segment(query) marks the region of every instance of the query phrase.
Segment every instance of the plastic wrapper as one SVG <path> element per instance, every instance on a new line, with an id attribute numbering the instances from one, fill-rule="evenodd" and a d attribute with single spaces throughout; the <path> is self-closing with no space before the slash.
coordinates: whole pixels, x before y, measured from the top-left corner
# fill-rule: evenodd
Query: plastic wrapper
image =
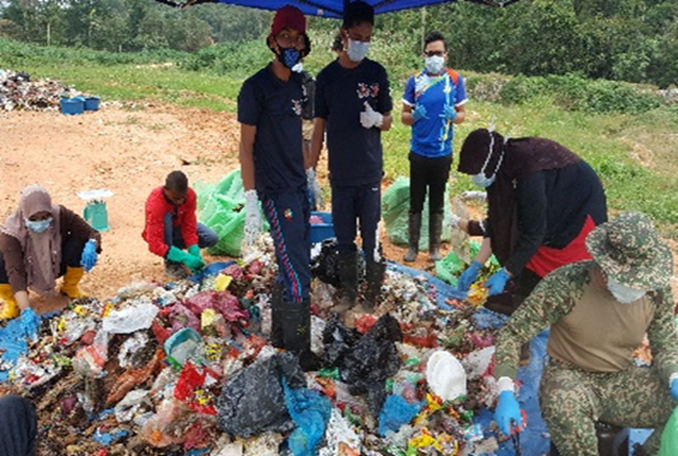
<path id="1" fill-rule="evenodd" d="M 357 456 L 361 454 L 361 440 L 337 408 L 333 408 L 326 428 L 325 439 L 326 444 L 319 452 L 319 456 Z"/>
<path id="2" fill-rule="evenodd" d="M 153 446 L 158 447 L 165 447 L 183 441 L 183 431 L 180 431 L 178 417 L 182 414 L 184 407 L 182 403 L 173 399 L 166 399 L 161 403 L 156 412 L 145 424 L 142 428 L 140 435 L 147 442 Z"/>
<path id="3" fill-rule="evenodd" d="M 131 337 L 125 340 L 121 346 L 119 351 L 118 358 L 120 367 L 126 368 L 130 366 L 135 367 L 139 367 L 135 362 L 135 354 L 140 349 L 144 347 L 149 343 L 149 339 L 146 333 L 142 332 L 137 332 Z"/>
<path id="4" fill-rule="evenodd" d="M 288 386 L 287 382 L 283 380 L 284 392 L 288 411 L 297 427 L 289 436 L 288 444 L 294 456 L 313 456 L 317 454 L 318 447 L 326 430 L 326 424 L 329 419 L 332 407 L 330 400 L 316 391 L 305 388 L 293 389 Z"/>
<path id="5" fill-rule="evenodd" d="M 495 351 L 495 346 L 490 346 L 472 352 L 465 358 L 461 361 L 467 373 L 468 380 L 474 380 L 482 376 L 487 372 L 493 358 Z"/>
<path id="6" fill-rule="evenodd" d="M 249 316 L 247 312 L 241 308 L 238 298 L 228 291 L 218 292 L 213 290 L 209 290 L 200 293 L 184 301 L 184 305 L 196 315 L 200 315 L 205 309 L 213 309 L 220 313 L 227 322 L 245 322 Z"/>
<path id="7" fill-rule="evenodd" d="M 219 377 L 208 369 L 196 366 L 190 361 L 185 364 L 182 370 L 174 390 L 174 397 L 187 405 L 192 410 L 199 413 L 210 415 L 216 415 L 217 411 L 214 405 L 215 399 L 213 391 Z"/>
<path id="8" fill-rule="evenodd" d="M 228 379 L 224 385 L 217 404 L 218 410 L 218 424 L 221 429 L 232 434 L 246 437 L 259 435 L 267 431 L 282 432 L 288 432 L 294 428 L 294 424 L 289 415 L 287 410 L 283 388 L 280 380 L 283 376 L 292 388 L 305 387 L 304 375 L 299 366 L 297 357 L 290 353 L 280 353 L 262 361 L 258 361 L 240 371 Z"/>
<path id="9" fill-rule="evenodd" d="M 136 389 L 131 391 L 115 406 L 114 411 L 117 421 L 121 423 L 132 420 L 134 416 L 142 404 L 152 405 L 152 404 L 149 398 L 149 390 Z"/>
<path id="10" fill-rule="evenodd" d="M 401 426 L 410 422 L 420 411 L 424 404 L 423 402 L 419 403 L 409 403 L 406 399 L 401 396 L 396 394 L 387 396 L 382 409 L 379 415 L 379 434 L 384 437 L 390 432 L 398 432 Z"/>
<path id="11" fill-rule="evenodd" d="M 188 327 L 196 331 L 200 331 L 200 321 L 196 314 L 181 303 L 176 303 L 171 309 L 169 316 L 172 328 L 172 332 L 176 332 L 186 327 Z"/>
<path id="12" fill-rule="evenodd" d="M 129 334 L 142 329 L 149 329 L 160 309 L 147 298 L 142 298 L 140 303 L 135 305 L 131 305 L 122 309 L 112 311 L 103 318 L 102 326 L 103 330 L 113 334 Z"/>

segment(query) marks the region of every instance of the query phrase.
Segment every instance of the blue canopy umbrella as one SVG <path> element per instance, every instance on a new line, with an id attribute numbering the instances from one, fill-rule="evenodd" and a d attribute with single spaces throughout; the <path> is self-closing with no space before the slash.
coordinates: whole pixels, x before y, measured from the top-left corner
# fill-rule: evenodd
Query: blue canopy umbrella
<path id="1" fill-rule="evenodd" d="M 222 3 L 267 10 L 276 10 L 288 4 L 298 7 L 304 14 L 309 15 L 335 18 L 339 18 L 343 16 L 344 7 L 348 0 L 188 0 L 184 3 L 179 3 L 172 0 L 155 0 L 162 3 L 181 8 L 202 3 Z M 376 14 L 380 14 L 441 3 L 458 1 L 456 0 L 365 0 L 373 6 Z M 475 3 L 498 7 L 507 6 L 519 0 L 466 0 Z"/>

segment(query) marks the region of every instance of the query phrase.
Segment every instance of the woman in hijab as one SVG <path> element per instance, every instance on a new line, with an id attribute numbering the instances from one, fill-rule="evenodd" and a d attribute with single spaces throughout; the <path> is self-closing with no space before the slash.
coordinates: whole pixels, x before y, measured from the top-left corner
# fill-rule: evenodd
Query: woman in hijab
<path id="1" fill-rule="evenodd" d="M 53 204 L 48 193 L 42 186 L 28 186 L 22 191 L 20 207 L 10 215 L 0 230 L 0 319 L 10 319 L 16 317 L 19 312 L 29 308 L 28 288 L 47 298 L 56 297 L 55 286 L 56 279 L 63 276 L 63 282 L 60 292 L 73 299 L 83 296 L 78 287 L 85 270 L 89 271 L 97 261 L 97 255 L 101 250 L 101 237 L 99 232 L 94 229 L 83 219 L 72 211 L 61 205 Z"/>
<path id="2" fill-rule="evenodd" d="M 484 237 L 481 249 L 472 264 L 460 277 L 459 288 L 465 292 L 477 278 L 481 267 L 493 253 L 503 268 L 490 277 L 485 285 L 489 290 L 489 295 L 503 297 L 488 300 L 488 308 L 497 303 L 495 310 L 510 314 L 525 298 L 546 274 L 563 265 L 590 258 L 585 245 L 586 235 L 598 225 L 607 221 L 606 198 L 599 178 L 589 164 L 565 147 L 549 139 L 534 137 L 508 139 L 496 132 L 479 128 L 468 135 L 461 149 L 458 171 L 470 175 L 475 184 L 486 189 L 488 205 L 487 217 L 483 222 L 458 220 L 457 226 L 472 235 Z"/>

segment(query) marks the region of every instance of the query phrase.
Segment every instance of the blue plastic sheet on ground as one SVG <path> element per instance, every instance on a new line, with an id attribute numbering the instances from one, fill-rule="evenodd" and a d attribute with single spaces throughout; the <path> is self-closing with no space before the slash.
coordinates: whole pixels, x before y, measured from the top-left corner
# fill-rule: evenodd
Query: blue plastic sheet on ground
<path id="1" fill-rule="evenodd" d="M 26 324 L 22 322 L 21 314 L 19 317 L 9 320 L 4 328 L 0 328 L 0 352 L 3 352 L 0 356 L 3 366 L 7 367 L 7 370 L 0 370 L 0 382 L 6 381 L 9 376 L 9 371 L 13 368 L 20 356 L 28 351 L 28 347 L 25 334 L 25 328 Z"/>
<path id="2" fill-rule="evenodd" d="M 379 415 L 379 434 L 383 437 L 390 432 L 398 432 L 402 425 L 409 423 L 419 412 L 426 402 L 416 403 L 409 403 L 401 395 L 395 394 L 387 396 L 383 407 Z"/>
<path id="3" fill-rule="evenodd" d="M 327 423 L 331 415 L 332 404 L 329 398 L 316 391 L 305 388 L 293 389 L 288 386 L 287 381 L 283 379 L 283 385 L 287 408 L 289 413 L 297 427 L 290 435 L 288 439 L 289 448 L 295 456 L 312 456 L 317 454 L 319 445 L 325 433 Z"/>
<path id="4" fill-rule="evenodd" d="M 460 292 L 458 289 L 428 273 L 419 269 L 412 268 L 393 261 L 388 261 L 387 264 L 390 269 L 407 274 L 413 277 L 423 276 L 430 288 L 429 292 L 434 293 L 437 306 L 443 310 L 453 310 L 454 308 L 445 302 L 448 299 L 466 299 L 467 293 L 465 292 Z"/>

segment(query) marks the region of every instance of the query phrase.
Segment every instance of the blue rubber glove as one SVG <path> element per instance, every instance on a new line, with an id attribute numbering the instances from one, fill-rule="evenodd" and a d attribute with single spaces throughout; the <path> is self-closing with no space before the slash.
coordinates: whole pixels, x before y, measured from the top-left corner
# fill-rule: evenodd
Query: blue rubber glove
<path id="1" fill-rule="evenodd" d="M 520 432 L 524 426 L 518 402 L 513 391 L 508 390 L 500 393 L 498 397 L 498 401 L 494 416 L 494 419 L 498 426 L 501 432 L 507 436 L 510 436 L 512 432 Z M 515 420 L 513 425 L 510 420 Z"/>
<path id="2" fill-rule="evenodd" d="M 90 239 L 85 245 L 82 252 L 80 264 L 84 267 L 86 272 L 89 272 L 93 268 L 97 261 L 98 256 L 96 250 L 96 241 Z"/>
<path id="3" fill-rule="evenodd" d="M 41 321 L 41 317 L 35 313 L 33 309 L 29 307 L 29 308 L 23 310 L 20 316 L 20 321 L 21 329 L 23 333 L 24 337 L 31 340 L 34 343 L 38 341 L 38 331 L 40 327 Z"/>
<path id="4" fill-rule="evenodd" d="M 678 401 L 678 378 L 673 378 L 671 382 L 671 395 L 673 398 L 673 399 Z"/>
<path id="5" fill-rule="evenodd" d="M 491 276 L 485 283 L 485 287 L 489 289 L 489 295 L 491 296 L 500 294 L 503 292 L 507 282 L 510 278 L 508 272 L 503 268 Z"/>
<path id="6" fill-rule="evenodd" d="M 428 119 L 427 112 L 425 106 L 421 104 L 417 104 L 412 114 L 414 121 L 415 122 L 416 122 L 422 119 Z"/>
<path id="7" fill-rule="evenodd" d="M 443 111 L 444 112 L 440 114 L 440 117 L 444 118 L 450 122 L 454 122 L 457 116 L 457 113 L 454 107 L 454 106 L 449 105 L 445 105 Z"/>
<path id="8" fill-rule="evenodd" d="M 478 261 L 474 260 L 468 268 L 463 272 L 459 278 L 457 287 L 459 291 L 463 292 L 468 291 L 473 282 L 476 280 L 482 268 L 482 266 Z"/>

